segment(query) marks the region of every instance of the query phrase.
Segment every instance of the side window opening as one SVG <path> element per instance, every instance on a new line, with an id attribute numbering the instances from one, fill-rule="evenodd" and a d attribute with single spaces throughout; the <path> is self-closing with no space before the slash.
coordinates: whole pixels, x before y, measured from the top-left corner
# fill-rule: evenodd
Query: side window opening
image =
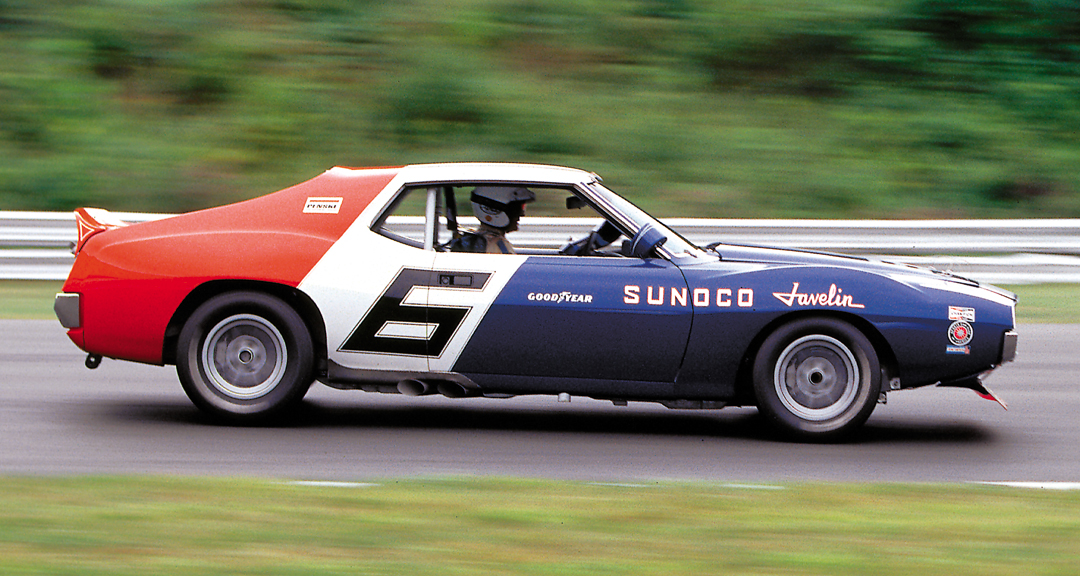
<path id="1" fill-rule="evenodd" d="M 416 248 L 448 252 L 475 252 L 581 256 L 620 256 L 620 244 L 614 241 L 622 236 L 620 230 L 571 187 L 507 183 L 458 183 L 451 184 L 415 186 L 404 189 L 372 227 L 375 232 L 388 238 Z M 488 218 L 492 206 L 484 204 L 484 195 L 510 194 L 510 198 L 524 197 L 529 199 L 519 204 L 520 214 L 512 212 L 510 225 L 500 221 L 500 217 Z M 499 249 L 485 250 L 487 241 L 499 242 Z M 488 234 L 478 245 L 475 239 L 483 234 Z M 482 217 L 488 220 L 487 226 L 483 225 Z"/>
<path id="2" fill-rule="evenodd" d="M 577 198 L 572 187 L 560 187 L 508 182 L 463 184 L 445 187 L 445 210 L 439 226 L 440 237 L 448 238 L 442 247 L 444 251 L 501 254 L 555 254 L 564 239 L 551 234 L 553 222 L 546 218 L 557 217 L 564 225 L 573 226 L 567 219 L 582 216 L 598 219 L 599 215 L 594 212 L 571 211 L 566 198 Z"/>
<path id="3" fill-rule="evenodd" d="M 373 229 L 377 233 L 391 239 L 416 248 L 424 248 L 427 211 L 427 189 L 423 187 L 408 188 L 401 192 L 391 205 L 377 221 Z"/>

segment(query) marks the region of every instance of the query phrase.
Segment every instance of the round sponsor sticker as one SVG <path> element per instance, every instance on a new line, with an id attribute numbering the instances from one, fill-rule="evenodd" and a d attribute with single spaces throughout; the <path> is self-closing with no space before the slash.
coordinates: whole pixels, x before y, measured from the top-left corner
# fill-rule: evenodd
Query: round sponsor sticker
<path id="1" fill-rule="evenodd" d="M 949 338 L 952 345 L 961 346 L 967 345 L 971 341 L 973 334 L 972 325 L 965 321 L 956 321 L 949 327 Z"/>

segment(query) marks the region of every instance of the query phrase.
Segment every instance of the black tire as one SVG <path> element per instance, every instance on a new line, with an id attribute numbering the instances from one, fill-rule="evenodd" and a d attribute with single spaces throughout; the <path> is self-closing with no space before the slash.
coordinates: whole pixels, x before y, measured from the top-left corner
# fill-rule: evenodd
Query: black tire
<path id="1" fill-rule="evenodd" d="M 829 318 L 807 318 L 783 325 L 765 339 L 754 361 L 753 384 L 759 410 L 784 432 L 801 439 L 824 440 L 836 438 L 847 434 L 861 426 L 871 414 L 879 398 L 881 382 L 880 364 L 874 347 L 860 331 L 845 322 Z"/>
<path id="2" fill-rule="evenodd" d="M 179 336 L 176 363 L 178 376 L 185 391 L 195 405 L 214 415 L 236 423 L 261 423 L 280 415 L 300 402 L 313 381 L 313 344 L 308 328 L 296 311 L 280 299 L 263 293 L 238 291 L 220 294 L 200 305 L 185 323 Z"/>

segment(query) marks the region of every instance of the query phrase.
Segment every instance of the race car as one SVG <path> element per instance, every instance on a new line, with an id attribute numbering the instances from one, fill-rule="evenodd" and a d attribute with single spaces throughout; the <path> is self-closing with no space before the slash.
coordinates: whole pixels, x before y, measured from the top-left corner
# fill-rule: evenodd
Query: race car
<path id="1" fill-rule="evenodd" d="M 407 394 L 502 398 L 534 394 L 592 397 L 623 405 L 630 401 L 657 402 L 671 408 L 757 407 L 780 431 L 806 439 L 831 439 L 860 428 L 887 392 L 932 385 L 966 387 L 993 399 L 981 379 L 1016 355 L 1015 295 L 950 273 L 847 256 L 719 243 L 700 248 L 609 189 L 595 173 L 563 167 L 489 163 L 450 163 L 362 169 L 336 167 L 294 187 L 234 204 L 130 225 L 99 209 L 79 208 L 75 264 L 55 304 L 57 316 L 93 368 L 105 357 L 175 367 L 184 390 L 197 407 L 231 422 L 264 422 L 296 407 L 314 381 L 336 388 Z M 545 222 L 557 228 L 569 221 L 585 232 L 562 243 L 534 229 Z M 525 218 L 526 211 L 558 219 Z"/>

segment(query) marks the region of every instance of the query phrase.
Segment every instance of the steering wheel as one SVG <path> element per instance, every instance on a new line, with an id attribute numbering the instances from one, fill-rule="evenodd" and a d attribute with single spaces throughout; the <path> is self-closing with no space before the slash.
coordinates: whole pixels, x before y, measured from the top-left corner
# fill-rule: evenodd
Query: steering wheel
<path id="1" fill-rule="evenodd" d="M 597 231 L 592 231 L 584 238 L 574 241 L 568 243 L 559 250 L 559 255 L 584 256 L 588 256 L 594 254 L 596 247 Z"/>
<path id="2" fill-rule="evenodd" d="M 576 241 L 572 241 L 561 248 L 559 254 L 563 255 L 588 256 L 596 254 L 598 249 L 607 246 L 621 236 L 621 232 L 614 224 L 606 220 L 595 228 L 585 237 Z"/>

